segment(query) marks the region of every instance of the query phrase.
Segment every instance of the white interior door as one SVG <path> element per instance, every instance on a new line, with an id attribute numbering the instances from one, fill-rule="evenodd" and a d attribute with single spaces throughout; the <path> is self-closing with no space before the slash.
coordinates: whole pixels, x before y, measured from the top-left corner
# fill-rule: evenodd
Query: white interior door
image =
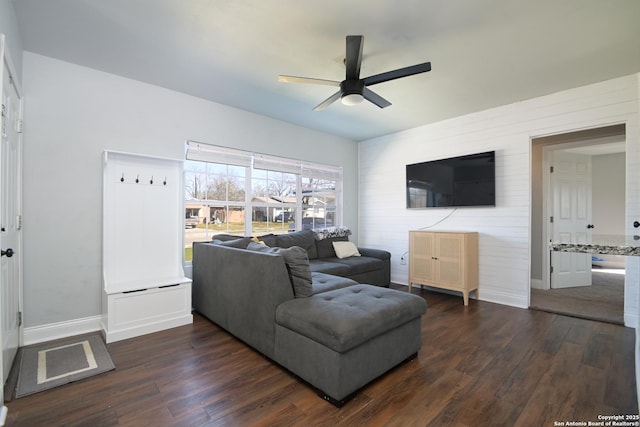
<path id="1" fill-rule="evenodd" d="M 22 119 L 22 102 L 17 84 L 12 77 L 11 68 L 3 51 L 2 88 L 1 95 L 2 109 L 0 136 L 1 147 L 0 152 L 0 245 L 2 252 L 0 259 L 0 306 L 2 354 L 2 371 L 3 385 L 6 380 L 20 343 L 19 332 L 21 324 L 20 311 L 21 294 L 20 277 L 20 239 L 21 220 L 19 215 L 20 203 L 20 170 L 21 156 L 20 147 Z"/>
<path id="2" fill-rule="evenodd" d="M 552 199 L 552 214 L 553 220 L 551 224 L 552 236 L 553 241 L 564 243 L 588 243 L 593 227 L 591 220 L 592 195 L 591 186 L 591 156 L 572 153 L 560 150 L 556 150 L 551 153 L 553 170 L 550 180 Z M 590 286 L 592 282 L 591 271 L 591 254 L 585 254 L 557 252 L 553 251 L 551 255 L 551 289 L 584 286 Z"/>

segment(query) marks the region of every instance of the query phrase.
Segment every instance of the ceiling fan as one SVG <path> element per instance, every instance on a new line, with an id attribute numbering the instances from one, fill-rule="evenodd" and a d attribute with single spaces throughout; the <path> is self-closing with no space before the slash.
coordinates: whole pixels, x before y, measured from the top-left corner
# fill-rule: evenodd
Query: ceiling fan
<path id="1" fill-rule="evenodd" d="M 346 105 L 355 105 L 360 103 L 365 99 L 382 108 L 390 106 L 390 102 L 369 89 L 368 86 L 412 75 L 430 71 L 431 63 L 427 62 L 378 74 L 364 78 L 360 78 L 360 72 L 364 37 L 360 35 L 347 35 L 346 40 L 346 55 L 345 59 L 346 79 L 340 82 L 329 80 L 301 77 L 282 75 L 278 76 L 278 81 L 289 83 L 301 83 L 316 84 L 340 87 L 340 90 L 316 106 L 313 110 L 318 111 L 323 110 L 340 98 L 342 103 Z"/>

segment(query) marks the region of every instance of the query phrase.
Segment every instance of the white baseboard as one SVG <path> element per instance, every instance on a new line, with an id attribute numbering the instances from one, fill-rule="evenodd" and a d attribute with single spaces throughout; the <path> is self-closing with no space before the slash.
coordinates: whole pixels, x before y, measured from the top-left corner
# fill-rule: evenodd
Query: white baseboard
<path id="1" fill-rule="evenodd" d="M 480 296 L 479 300 L 489 302 L 520 308 L 528 309 L 528 302 L 526 297 L 520 297 L 505 293 L 481 289 L 479 289 Z M 423 287 L 432 291 L 454 295 L 459 295 L 462 301 L 462 293 L 440 288 L 432 287 L 425 285 Z M 476 299 L 476 293 L 472 291 L 469 297 L 471 299 Z M 393 283 L 404 286 L 408 286 L 407 284 L 394 282 Z M 414 285 L 414 287 L 420 287 L 420 285 Z"/>
<path id="2" fill-rule="evenodd" d="M 22 345 L 25 346 L 67 337 L 79 335 L 92 332 L 101 331 L 102 315 L 83 318 L 32 327 L 25 327 L 23 330 L 23 336 Z"/>
<path id="3" fill-rule="evenodd" d="M 103 333 L 106 343 L 110 343 L 139 336 L 194 323 L 192 314 L 188 314 L 169 319 L 165 319 L 145 324 L 123 329 L 119 329 L 115 331 L 108 331 L 106 327 L 103 328 Z"/>
<path id="4" fill-rule="evenodd" d="M 514 307 L 519 308 L 528 309 L 529 307 L 528 301 L 526 295 L 524 297 L 506 293 L 483 289 L 479 289 L 480 296 L 480 300 Z"/>

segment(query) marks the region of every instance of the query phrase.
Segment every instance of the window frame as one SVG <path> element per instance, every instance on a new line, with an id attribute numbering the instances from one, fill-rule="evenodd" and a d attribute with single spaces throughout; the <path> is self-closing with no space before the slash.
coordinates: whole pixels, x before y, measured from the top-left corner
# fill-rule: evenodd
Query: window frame
<path id="1" fill-rule="evenodd" d="M 312 197 L 321 193 L 330 193 L 335 200 L 335 206 L 331 206 L 330 210 L 324 209 L 324 220 L 320 221 L 320 228 L 342 225 L 343 213 L 343 167 L 329 165 L 241 150 L 193 141 L 187 141 L 185 153 L 185 184 L 183 194 L 185 210 L 193 206 L 204 206 L 221 205 L 228 209 L 232 206 L 244 208 L 244 223 L 243 236 L 267 234 L 271 232 L 281 233 L 287 227 L 284 232 L 306 229 L 304 218 L 305 210 L 315 209 L 314 205 L 304 205 L 305 192 L 312 191 Z M 187 167 L 192 161 L 208 164 L 241 166 L 245 167 L 244 186 L 245 198 L 243 202 L 228 200 L 228 191 L 226 201 L 218 200 L 207 200 L 208 190 L 204 190 L 205 199 L 187 198 L 187 175 L 193 171 Z M 287 197 L 295 196 L 295 202 L 290 201 L 278 203 L 269 193 L 268 176 L 272 173 L 294 174 L 296 188 Z M 254 174 L 257 170 L 266 171 L 264 180 L 268 184 L 264 191 L 267 195 L 266 201 L 256 201 L 253 193 L 254 181 Z M 280 229 L 276 231 L 275 210 L 285 211 L 286 209 L 294 213 L 295 230 L 289 228 L 289 223 L 283 220 Z M 253 225 L 254 207 L 264 209 L 267 214 L 264 229 L 255 229 Z M 305 189 L 302 184 L 306 181 L 318 180 L 332 182 L 334 187 L 327 190 L 317 189 Z M 191 245 L 187 246 L 187 230 L 183 230 L 183 243 L 185 247 L 183 254 L 183 262 L 186 267 L 192 263 L 184 254 Z M 215 234 L 238 232 L 229 230 L 228 225 L 226 230 L 217 230 L 204 234 L 209 241 Z M 210 211 L 204 227 L 208 230 L 211 217 Z M 327 213 L 331 213 L 333 218 L 330 224 L 327 224 Z M 312 216 L 311 224 L 315 227 L 317 217 Z M 205 165 L 203 174 L 208 177 L 207 167 Z M 229 173 L 229 167 L 226 176 L 239 177 Z M 288 182 L 292 181 L 290 176 Z"/>

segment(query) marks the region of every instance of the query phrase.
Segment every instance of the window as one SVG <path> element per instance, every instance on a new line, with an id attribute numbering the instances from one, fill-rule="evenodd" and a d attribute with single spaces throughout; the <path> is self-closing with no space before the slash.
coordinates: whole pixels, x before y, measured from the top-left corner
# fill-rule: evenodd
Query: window
<path id="1" fill-rule="evenodd" d="M 342 168 L 232 149 L 189 141 L 185 165 L 185 261 L 191 261 L 193 241 L 211 241 L 216 234 L 232 234 L 240 236 L 287 233 L 291 231 L 341 225 Z"/>

